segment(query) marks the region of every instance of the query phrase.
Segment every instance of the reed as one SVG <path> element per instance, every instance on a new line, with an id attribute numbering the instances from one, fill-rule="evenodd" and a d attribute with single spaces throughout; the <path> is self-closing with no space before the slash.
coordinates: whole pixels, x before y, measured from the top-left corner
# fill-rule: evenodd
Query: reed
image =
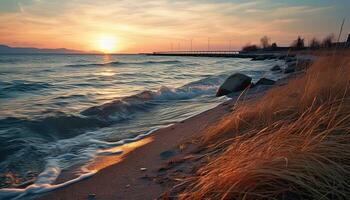
<path id="1" fill-rule="evenodd" d="M 201 167 L 194 176 L 186 179 L 186 188 L 178 195 L 178 199 L 345 199 L 350 197 L 350 94 L 349 90 L 350 78 L 350 58 L 347 54 L 336 56 L 324 56 L 318 59 L 307 71 L 305 75 L 290 81 L 287 85 L 272 89 L 261 99 L 255 103 L 236 103 L 231 114 L 214 126 L 209 128 L 201 139 L 201 145 L 208 152 L 212 152 L 208 163 Z"/>

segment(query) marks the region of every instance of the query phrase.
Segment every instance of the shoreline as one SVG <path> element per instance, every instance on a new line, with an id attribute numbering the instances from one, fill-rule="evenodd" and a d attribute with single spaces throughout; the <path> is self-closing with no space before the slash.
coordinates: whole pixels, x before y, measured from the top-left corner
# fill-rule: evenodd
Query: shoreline
<path id="1" fill-rule="evenodd" d="M 28 198 L 35 194 L 39 192 L 44 188 L 52 188 L 61 183 L 65 185 L 64 183 L 71 180 L 75 180 L 81 173 L 74 170 L 80 168 L 78 164 L 76 168 L 74 168 L 76 165 L 71 165 L 74 167 L 68 168 L 64 168 L 59 165 L 61 160 L 50 159 L 44 167 L 46 169 L 38 171 L 39 176 L 43 172 L 50 170 L 56 170 L 59 172 L 53 174 L 48 181 L 42 182 L 38 175 L 23 184 L 18 185 L 14 185 L 14 187 L 6 187 L 0 192 L 7 196 L 7 191 L 15 190 L 18 189 L 23 191 L 22 193 L 28 194 Z M 210 97 L 213 101 L 209 101 L 203 100 L 203 104 L 199 102 L 195 101 L 192 103 L 198 104 L 197 108 L 186 112 L 190 114 L 185 114 L 185 117 L 175 118 L 166 118 L 165 122 L 173 123 L 198 114 L 204 111 L 212 108 L 217 105 L 226 100 L 225 98 L 215 98 L 214 95 Z M 193 86 L 195 87 L 203 85 L 205 86 L 207 83 L 211 84 L 211 79 L 207 80 L 207 76 L 198 80 L 192 81 L 185 85 L 180 87 L 175 87 L 180 89 L 180 99 L 182 99 L 182 88 L 185 88 L 184 92 L 186 92 L 185 95 L 187 95 L 187 89 Z M 112 141 L 110 145 L 108 144 L 104 145 L 108 148 L 100 148 L 101 151 L 107 150 L 112 147 L 115 147 L 116 143 L 119 147 L 119 140 L 110 140 Z M 57 147 L 64 149 L 65 146 L 70 147 L 74 145 L 74 140 L 67 140 L 70 142 L 65 142 Z M 227 67 L 234 68 L 229 66 L 233 62 L 237 62 L 233 60 L 231 61 L 222 61 L 222 59 L 219 59 L 214 62 L 220 64 L 225 63 L 229 63 L 223 66 L 229 65 Z M 268 64 L 265 66 L 264 71 L 265 71 L 269 68 L 270 64 L 273 65 L 276 61 L 267 61 Z M 219 76 L 214 75 L 214 86 L 218 86 L 217 80 L 224 80 L 221 78 L 215 78 Z M 247 67 L 255 66 L 255 64 L 248 60 L 243 60 L 247 62 Z M 197 93 L 197 90 L 188 90 L 189 94 Z M 210 91 L 210 94 L 214 93 L 215 91 L 213 87 L 209 87 Z M 154 117 L 148 117 L 153 115 L 146 115 L 147 118 L 151 118 L 148 121 L 154 120 Z M 90 141 L 83 138 L 78 139 L 83 142 L 84 141 Z M 273 74 L 269 74 L 269 78 L 273 78 L 275 81 Z M 113 156 L 118 154 L 115 152 L 109 152 Z M 100 156 L 100 151 L 95 151 L 98 152 L 94 155 Z M 77 156 L 82 155 L 82 158 L 84 158 L 84 153 L 80 154 L 77 154 Z M 101 155 L 106 155 L 109 153 L 103 153 L 103 151 Z M 142 133 L 146 132 L 150 129 L 146 129 L 148 130 L 142 131 Z M 73 145 L 68 145 L 71 141 Z M 167 91 L 165 91 L 165 95 L 167 95 Z M 254 77 L 259 79 L 259 76 Z M 70 164 L 69 160 L 66 162 Z M 206 87 L 203 88 L 207 91 Z M 201 101 L 203 98 L 198 99 Z M 38 122 L 44 121 L 43 119 Z M 205 92 L 205 94 L 209 93 L 209 92 Z M 198 113 L 197 110 L 201 110 Z M 154 123 L 162 125 L 156 122 Z M 106 143 L 109 143 L 107 139 Z M 74 160 L 71 161 L 74 164 Z M 55 175 L 59 174 L 58 177 Z M 128 141 L 130 139 L 126 138 Z M 103 141 L 101 141 L 103 146 Z M 164 117 L 168 117 L 167 115 Z M 68 121 L 68 125 L 70 124 Z M 68 155 L 68 159 L 70 159 Z M 229 74 L 230 72 L 226 73 Z M 47 118 L 42 118 L 45 119 Z M 164 123 L 167 124 L 169 123 Z M 84 172 L 86 171 L 81 171 Z"/>
<path id="2" fill-rule="evenodd" d="M 226 115 L 233 112 L 232 108 L 242 93 L 238 92 L 227 96 L 231 99 L 199 114 L 167 127 L 156 130 L 151 134 L 137 141 L 119 146 L 115 148 L 119 152 L 121 148 L 123 153 L 110 156 L 100 156 L 87 166 L 87 169 L 98 171 L 94 175 L 82 181 L 77 182 L 47 193 L 40 194 L 38 199 L 70 199 L 68 198 L 81 199 L 94 198 L 101 199 L 137 199 L 141 198 L 148 199 L 153 199 L 158 197 L 164 192 L 170 189 L 170 183 L 164 183 L 169 173 L 162 170 L 169 167 L 168 165 L 176 160 L 182 160 L 188 156 L 192 156 L 192 152 L 197 146 L 194 140 L 203 134 L 207 128 L 212 126 L 217 122 L 223 119 Z M 298 76 L 298 72 L 285 74 L 285 77 L 278 80 L 274 85 L 268 86 L 260 86 L 249 89 L 247 93 L 243 95 L 243 101 L 252 103 L 259 100 L 266 92 L 272 88 L 278 87 L 287 83 L 289 79 Z M 309 59 L 308 56 L 300 56 L 301 61 Z M 117 180 L 110 180 L 110 177 L 117 177 Z M 56 183 L 64 180 L 59 177 Z M 195 166 L 186 166 L 186 168 L 192 168 Z M 118 173 L 122 175 L 122 177 L 118 177 Z M 289 66 L 287 60 L 285 65 Z"/>
<path id="3" fill-rule="evenodd" d="M 169 177 L 163 177 L 170 173 L 163 169 L 169 169 L 169 163 L 176 162 L 192 155 L 194 150 L 198 147 L 195 140 L 200 136 L 206 132 L 207 128 L 214 126 L 216 122 L 221 121 L 227 114 L 231 114 L 233 105 L 237 103 L 237 99 L 250 102 L 258 101 L 261 96 L 270 89 L 285 84 L 288 79 L 299 73 L 284 74 L 284 78 L 279 78 L 275 85 L 262 85 L 249 89 L 243 96 L 240 92 L 232 93 L 227 95 L 230 99 L 214 107 L 172 125 L 142 134 L 134 138 L 126 139 L 127 142 L 102 152 L 94 161 L 82 167 L 89 173 L 81 175 L 74 175 L 74 172 L 62 172 L 52 184 L 38 185 L 34 184 L 22 189 L 13 189 L 13 193 L 19 193 L 19 195 L 9 195 L 20 199 L 25 198 L 54 199 L 71 199 L 73 194 L 74 199 L 85 199 L 92 196 L 106 196 L 107 199 L 123 198 L 132 199 L 144 194 L 142 192 L 147 191 L 149 186 L 153 184 L 154 191 L 146 194 L 151 199 L 158 197 L 165 191 L 169 189 L 169 185 L 164 183 Z M 108 177 L 116 177 L 119 173 L 123 175 L 124 179 L 110 181 Z M 93 186 L 97 181 L 98 185 L 105 186 L 98 190 L 94 190 Z M 193 168 L 192 164 L 187 164 L 186 168 L 191 169 Z M 288 66 L 288 60 L 281 66 Z M 309 59 L 300 57 L 301 61 Z M 283 70 L 278 72 L 279 75 L 283 74 Z M 145 162 L 139 162 L 140 159 L 145 159 Z M 133 185 L 136 189 L 130 189 Z M 139 163 L 144 163 L 142 167 Z M 106 186 L 106 184 L 111 184 L 111 186 Z M 84 189 L 89 187 L 89 191 Z M 114 196 L 118 194 L 123 194 L 119 196 Z"/>
<path id="4" fill-rule="evenodd" d="M 230 107 L 234 100 L 229 101 L 193 117 L 165 128 L 161 128 L 150 135 L 138 141 L 142 143 L 146 140 L 146 144 L 131 149 L 120 155 L 116 156 L 117 163 L 115 163 L 98 171 L 95 175 L 85 180 L 45 194 L 37 199 L 86 199 L 91 195 L 95 195 L 97 199 L 138 199 L 136 198 L 152 199 L 157 197 L 166 190 L 163 186 L 152 181 L 144 180 L 148 177 L 157 175 L 159 170 L 167 161 L 161 154 L 167 154 L 167 152 L 174 152 L 173 155 L 166 155 L 166 157 L 172 158 L 184 155 L 193 149 L 192 145 L 184 148 L 177 146 L 185 143 L 189 143 L 192 138 L 200 135 L 203 130 L 220 119 L 220 116 L 224 115 Z M 118 179 L 113 179 L 113 177 L 118 177 Z"/>
<path id="5" fill-rule="evenodd" d="M 170 186 L 165 180 L 161 180 L 168 174 L 162 170 L 168 168 L 167 164 L 181 160 L 192 155 L 197 146 L 195 139 L 203 134 L 207 128 L 212 126 L 216 123 L 232 112 L 232 106 L 235 104 L 240 92 L 230 95 L 231 99 L 213 108 L 194 116 L 164 128 L 158 129 L 151 134 L 137 141 L 117 147 L 119 149 L 125 150 L 122 154 L 97 158 L 89 168 L 98 170 L 94 175 L 86 179 L 66 186 L 50 192 L 42 194 L 38 199 L 89 199 L 87 198 L 98 199 L 154 199 L 160 196 L 164 192 L 168 190 Z M 295 74 L 290 74 L 283 78 L 277 81 L 275 85 L 257 88 L 253 88 L 248 91 L 243 100 L 245 102 L 253 103 L 258 100 L 271 88 L 278 87 L 285 84 L 288 79 L 295 77 Z M 190 169 L 195 166 L 185 166 Z M 114 180 L 113 177 L 119 177 Z"/>

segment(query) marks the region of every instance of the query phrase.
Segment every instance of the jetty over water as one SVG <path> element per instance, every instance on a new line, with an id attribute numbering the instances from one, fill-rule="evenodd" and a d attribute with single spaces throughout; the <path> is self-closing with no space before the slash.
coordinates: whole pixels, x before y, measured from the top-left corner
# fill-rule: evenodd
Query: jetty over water
<path id="1" fill-rule="evenodd" d="M 285 52 L 252 52 L 232 51 L 168 51 L 164 52 L 155 52 L 147 54 L 145 55 L 156 56 L 181 56 L 202 57 L 220 57 L 239 58 L 253 58 L 266 57 L 264 58 L 269 57 L 273 58 L 285 55 Z"/>

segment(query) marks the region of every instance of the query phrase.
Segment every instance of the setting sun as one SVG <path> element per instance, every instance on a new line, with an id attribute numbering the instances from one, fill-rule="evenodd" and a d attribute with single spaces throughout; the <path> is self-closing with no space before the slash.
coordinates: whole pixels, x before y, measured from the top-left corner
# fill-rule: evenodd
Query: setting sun
<path id="1" fill-rule="evenodd" d="M 207 199 L 217 200 L 224 199 L 245 200 L 324 199 L 329 200 L 350 199 L 350 0 L 102 0 L 0 0 L 0 200 L 26 199 L 53 200 L 72 199 L 93 200 L 136 199 L 192 200 Z"/>
<path id="2" fill-rule="evenodd" d="M 97 42 L 97 46 L 98 50 L 103 52 L 104 53 L 112 53 L 116 51 L 117 47 L 117 39 L 114 37 L 108 36 L 104 36 L 99 38 L 98 38 Z"/>

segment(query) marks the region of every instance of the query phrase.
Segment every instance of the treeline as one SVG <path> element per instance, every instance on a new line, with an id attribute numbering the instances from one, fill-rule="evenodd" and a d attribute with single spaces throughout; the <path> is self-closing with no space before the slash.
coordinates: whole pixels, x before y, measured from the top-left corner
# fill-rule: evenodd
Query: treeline
<path id="1" fill-rule="evenodd" d="M 307 46 L 305 43 L 305 39 L 300 36 L 298 36 L 296 40 L 293 41 L 289 47 L 279 47 L 276 42 L 271 43 L 271 39 L 267 36 L 263 36 L 260 40 L 260 45 L 252 44 L 248 44 L 243 47 L 242 46 L 242 51 L 248 51 L 269 50 L 277 50 L 286 49 L 301 50 L 309 48 L 310 49 L 318 49 L 325 48 L 325 49 L 333 47 L 334 45 L 335 38 L 333 34 L 331 34 L 320 40 L 314 37 L 309 42 Z"/>

